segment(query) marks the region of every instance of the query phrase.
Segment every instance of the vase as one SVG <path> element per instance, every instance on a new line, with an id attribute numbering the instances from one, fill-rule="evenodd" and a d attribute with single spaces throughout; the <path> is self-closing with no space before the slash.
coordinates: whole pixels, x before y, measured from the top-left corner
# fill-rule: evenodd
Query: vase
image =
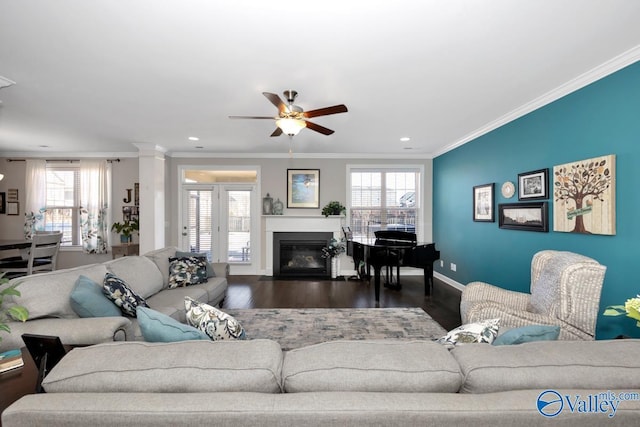
<path id="1" fill-rule="evenodd" d="M 332 257 L 331 260 L 331 278 L 333 278 L 333 279 L 337 278 L 339 271 L 339 265 L 338 258 L 336 257 Z"/>

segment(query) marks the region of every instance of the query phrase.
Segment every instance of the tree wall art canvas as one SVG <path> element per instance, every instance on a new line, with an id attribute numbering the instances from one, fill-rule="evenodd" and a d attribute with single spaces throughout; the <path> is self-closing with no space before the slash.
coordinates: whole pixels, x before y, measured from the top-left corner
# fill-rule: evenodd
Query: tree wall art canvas
<path id="1" fill-rule="evenodd" d="M 616 235 L 615 220 L 615 155 L 604 156 L 560 165 L 554 167 L 554 183 L 553 187 L 554 205 L 554 231 L 576 233 L 610 235 Z"/>

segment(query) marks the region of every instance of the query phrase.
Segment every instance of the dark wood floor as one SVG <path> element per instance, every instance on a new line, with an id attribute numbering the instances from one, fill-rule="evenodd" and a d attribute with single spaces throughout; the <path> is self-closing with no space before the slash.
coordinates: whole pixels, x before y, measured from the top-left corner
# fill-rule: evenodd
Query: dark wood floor
<path id="1" fill-rule="evenodd" d="M 227 296 L 224 302 L 224 308 L 375 308 L 373 282 L 353 280 L 318 280 L 314 279 L 296 280 L 279 280 L 262 276 L 230 276 Z M 433 296 L 424 297 L 424 279 L 420 276 L 403 276 L 401 281 L 403 286 L 400 291 L 381 289 L 380 307 L 421 307 L 446 329 L 450 330 L 460 325 L 460 316 L 459 312 L 460 294 L 457 290 L 435 279 Z"/>

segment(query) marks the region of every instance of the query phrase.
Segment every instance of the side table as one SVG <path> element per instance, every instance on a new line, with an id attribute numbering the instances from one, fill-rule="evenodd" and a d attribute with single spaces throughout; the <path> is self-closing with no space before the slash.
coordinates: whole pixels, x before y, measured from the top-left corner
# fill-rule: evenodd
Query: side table
<path id="1" fill-rule="evenodd" d="M 114 259 L 120 256 L 126 256 L 139 255 L 139 244 L 135 244 L 129 243 L 131 244 L 113 245 L 112 248 L 112 256 Z"/>
<path id="2" fill-rule="evenodd" d="M 0 373 L 0 414 L 9 406 L 14 402 L 25 395 L 36 393 L 36 385 L 38 374 L 38 370 L 28 350 L 24 347 L 21 349 L 24 366 L 13 370 Z"/>

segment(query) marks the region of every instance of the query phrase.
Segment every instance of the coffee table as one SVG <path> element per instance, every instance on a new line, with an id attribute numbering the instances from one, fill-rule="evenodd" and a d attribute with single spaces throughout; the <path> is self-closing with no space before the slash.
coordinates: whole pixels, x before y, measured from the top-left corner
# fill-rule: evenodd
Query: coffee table
<path id="1" fill-rule="evenodd" d="M 23 396 L 28 394 L 32 394 L 36 392 L 36 385 L 38 374 L 38 370 L 29 352 L 26 348 L 22 348 L 22 356 L 24 363 L 23 367 L 2 373 L 0 373 L 0 414 L 11 404 Z"/>

